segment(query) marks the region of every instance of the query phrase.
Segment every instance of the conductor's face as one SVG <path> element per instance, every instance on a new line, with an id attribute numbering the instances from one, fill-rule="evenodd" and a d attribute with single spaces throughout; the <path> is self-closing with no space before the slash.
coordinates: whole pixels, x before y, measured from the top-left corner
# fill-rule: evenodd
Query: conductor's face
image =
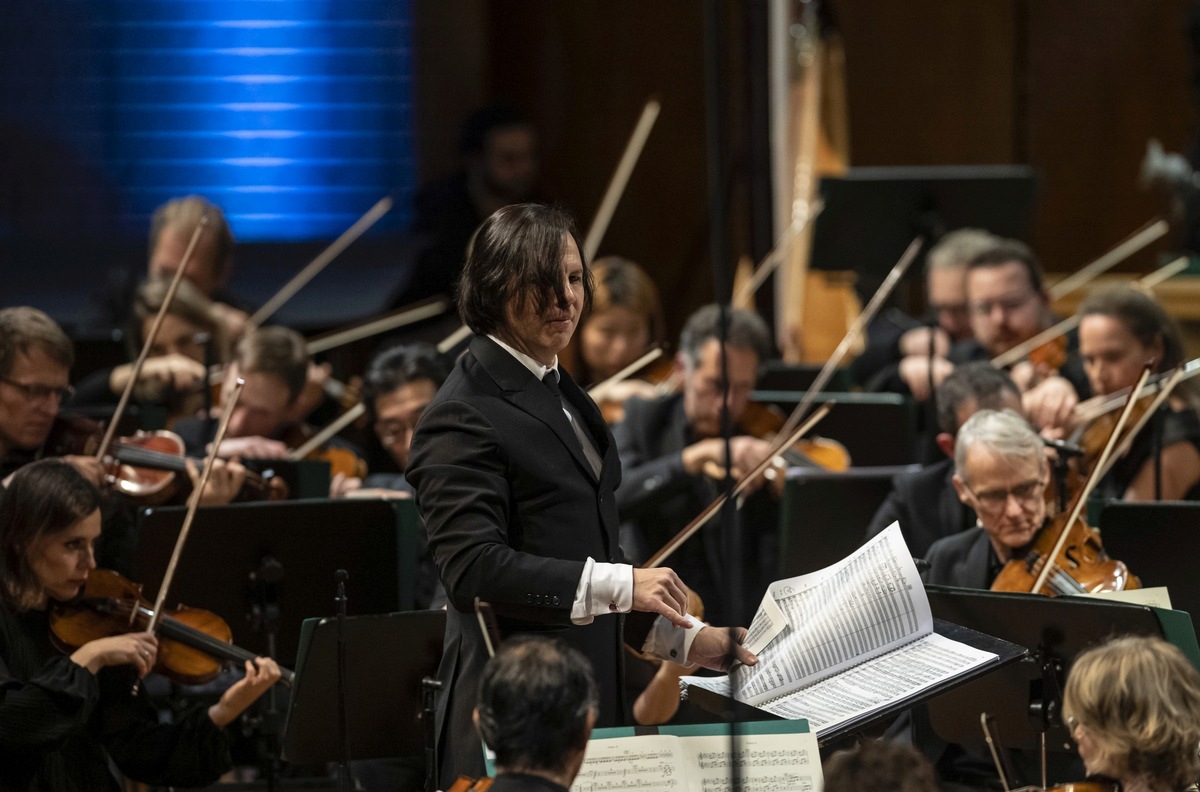
<path id="1" fill-rule="evenodd" d="M 546 308 L 540 311 L 533 295 L 522 295 L 508 304 L 505 309 L 506 326 L 499 335 L 507 343 L 547 366 L 552 366 L 558 353 L 568 344 L 577 326 L 584 303 L 584 273 L 581 257 L 573 237 L 568 234 L 565 238 L 564 253 L 561 264 L 562 298 L 552 292 L 547 297 Z"/>

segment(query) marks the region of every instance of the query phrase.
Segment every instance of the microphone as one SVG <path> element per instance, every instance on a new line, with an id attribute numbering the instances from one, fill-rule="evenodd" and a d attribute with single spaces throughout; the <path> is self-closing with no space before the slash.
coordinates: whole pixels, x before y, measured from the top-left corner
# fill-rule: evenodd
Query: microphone
<path id="1" fill-rule="evenodd" d="M 1084 448 L 1076 444 L 1061 440 L 1043 438 L 1042 439 L 1045 446 L 1056 449 L 1061 454 L 1067 456 L 1083 456 L 1086 452 Z"/>

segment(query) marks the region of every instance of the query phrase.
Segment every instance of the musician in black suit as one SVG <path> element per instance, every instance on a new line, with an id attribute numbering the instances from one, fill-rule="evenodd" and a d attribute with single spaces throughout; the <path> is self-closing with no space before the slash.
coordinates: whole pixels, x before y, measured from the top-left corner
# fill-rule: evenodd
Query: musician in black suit
<path id="1" fill-rule="evenodd" d="M 866 539 L 873 537 L 898 520 L 910 552 L 915 556 L 923 557 L 930 546 L 939 539 L 956 534 L 974 525 L 975 514 L 959 497 L 954 487 L 954 445 L 958 430 L 971 415 L 982 409 L 1021 411 L 1021 394 L 1008 374 L 986 362 L 973 362 L 958 367 L 937 390 L 937 410 L 940 433 L 936 437 L 938 447 L 945 456 L 944 460 L 911 473 L 899 474 L 893 481 L 893 489 L 876 513 L 867 531 Z"/>
<path id="2" fill-rule="evenodd" d="M 555 208 L 528 204 L 505 207 L 488 218 L 476 234 L 457 289 L 461 317 L 477 335 L 419 421 L 411 446 L 407 478 L 416 488 L 418 505 L 450 604 L 440 677 L 444 685 L 437 716 L 441 781 L 448 784 L 460 773 L 479 775 L 484 767 L 471 720 L 475 685 L 488 655 L 473 609 L 475 597 L 493 603 L 503 633 L 551 632 L 582 651 L 594 665 L 600 696 L 599 725 L 612 725 L 621 718 L 622 637 L 636 647 L 664 657 L 718 668 L 734 650 L 743 662 L 756 662 L 744 648 L 732 645 L 729 631 L 708 627 L 685 616 L 687 589 L 670 569 L 641 570 L 622 563 L 614 490 L 621 479 L 615 444 L 596 406 L 557 364 L 557 355 L 567 344 L 590 300 L 591 281 L 569 216 Z M 627 622 L 617 614 L 637 611 Z"/>
<path id="3" fill-rule="evenodd" d="M 579 651 L 563 643 L 539 637 L 524 637 L 506 641 L 484 670 L 473 720 L 480 734 L 496 755 L 497 773 L 490 789 L 496 792 L 566 792 L 582 765 L 589 737 L 597 717 L 598 693 L 589 662 Z"/>

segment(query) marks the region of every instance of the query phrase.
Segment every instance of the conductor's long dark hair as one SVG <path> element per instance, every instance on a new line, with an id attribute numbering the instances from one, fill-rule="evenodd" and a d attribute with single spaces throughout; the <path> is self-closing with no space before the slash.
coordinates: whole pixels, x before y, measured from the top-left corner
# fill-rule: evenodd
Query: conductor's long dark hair
<path id="1" fill-rule="evenodd" d="M 573 238 L 580 254 L 584 272 L 584 314 L 591 309 L 593 297 L 593 279 L 572 219 L 565 211 L 545 205 L 528 203 L 511 205 L 496 211 L 483 222 L 472 239 L 457 290 L 457 299 L 460 317 L 474 333 L 491 333 L 506 326 L 505 307 L 510 304 L 520 305 L 531 299 L 540 314 L 549 307 L 551 293 L 561 304 L 565 299 L 561 266 L 568 234 Z"/>

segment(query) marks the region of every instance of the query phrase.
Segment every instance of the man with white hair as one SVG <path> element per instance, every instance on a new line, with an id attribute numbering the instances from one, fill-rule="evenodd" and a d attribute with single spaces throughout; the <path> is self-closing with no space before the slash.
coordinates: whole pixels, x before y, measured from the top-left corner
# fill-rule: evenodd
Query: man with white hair
<path id="1" fill-rule="evenodd" d="M 935 542 L 925 556 L 931 567 L 926 577 L 928 583 L 988 590 L 1007 560 L 1021 557 L 1046 521 L 1045 488 L 1050 478 L 1042 440 L 1021 416 L 1010 410 L 982 410 L 973 415 L 960 429 L 956 439 L 954 486 L 960 500 L 978 515 L 977 527 Z"/>

